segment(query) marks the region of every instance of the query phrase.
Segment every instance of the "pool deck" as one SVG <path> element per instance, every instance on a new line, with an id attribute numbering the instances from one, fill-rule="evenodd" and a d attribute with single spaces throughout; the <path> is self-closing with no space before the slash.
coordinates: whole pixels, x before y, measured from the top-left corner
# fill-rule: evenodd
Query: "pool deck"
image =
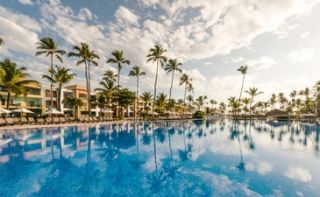
<path id="1" fill-rule="evenodd" d="M 156 122 L 173 121 L 177 121 L 196 120 L 200 120 L 198 119 L 163 119 L 149 120 L 139 119 L 141 120 L 128 119 L 124 119 L 122 120 L 116 120 L 97 122 L 75 122 L 69 123 L 49 124 L 32 124 L 14 125 L 4 126 L 0 127 L 0 131 L 3 130 L 8 130 L 25 129 L 44 128 L 62 127 L 75 126 L 91 125 L 104 124 L 106 125 L 111 124 L 115 124 L 136 122 L 146 122 L 144 121 L 152 122 Z"/>

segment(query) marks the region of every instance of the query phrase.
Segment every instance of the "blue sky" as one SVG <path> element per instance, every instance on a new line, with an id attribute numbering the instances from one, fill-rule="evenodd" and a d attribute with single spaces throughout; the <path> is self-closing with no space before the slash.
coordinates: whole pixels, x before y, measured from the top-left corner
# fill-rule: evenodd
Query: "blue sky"
<path id="1" fill-rule="evenodd" d="M 157 43 L 163 45 L 168 51 L 167 55 L 171 58 L 176 58 L 183 63 L 183 70 L 192 77 L 195 88 L 195 96 L 205 94 L 217 100 L 225 100 L 230 96 L 237 96 L 240 90 L 241 76 L 236 70 L 241 65 L 246 63 L 249 67 L 249 72 L 245 84 L 245 88 L 255 86 L 265 93 L 259 99 L 269 98 L 272 92 L 283 92 L 287 94 L 293 89 L 301 89 L 307 86 L 312 86 L 319 78 L 320 66 L 317 60 L 320 48 L 320 7 L 319 0 L 262 0 L 258 1 L 248 0 L 241 1 L 197 0 L 173 0 L 135 0 L 79 0 L 75 1 L 59 0 L 9 0 L 0 2 L 0 35 L 5 41 L 5 45 L 0 48 L 0 57 L 10 57 L 22 66 L 26 66 L 34 78 L 41 80 L 41 76 L 48 68 L 49 63 L 47 58 L 34 56 L 35 50 L 35 44 L 42 36 L 50 36 L 57 40 L 64 49 L 70 50 L 72 46 L 86 41 L 101 57 L 99 66 L 92 69 L 92 85 L 96 88 L 104 70 L 115 67 L 106 63 L 106 60 L 114 49 L 121 49 L 134 65 L 140 65 L 148 74 L 142 79 L 141 91 L 152 91 L 155 72 L 155 65 L 145 62 L 145 57 L 150 47 Z M 65 58 L 64 66 L 71 68 L 77 75 L 75 83 L 85 84 L 82 65 L 75 67 L 75 59 Z M 169 89 L 170 76 L 161 71 L 158 91 L 168 93 Z M 134 80 L 127 77 L 130 67 L 126 67 L 122 72 L 121 83 L 126 87 L 135 88 Z M 183 93 L 183 88 L 178 86 L 178 74 L 175 81 L 174 96 L 181 97 Z"/>

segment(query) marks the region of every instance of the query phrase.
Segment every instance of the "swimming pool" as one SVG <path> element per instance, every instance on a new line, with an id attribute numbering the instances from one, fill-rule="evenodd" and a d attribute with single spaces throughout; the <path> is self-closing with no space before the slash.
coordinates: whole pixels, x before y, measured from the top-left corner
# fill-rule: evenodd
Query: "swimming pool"
<path id="1" fill-rule="evenodd" d="M 268 123 L 264 121 L 242 121 L 236 122 L 226 119 L 219 120 L 195 121 L 149 122 L 129 123 L 51 128 L 39 129 L 0 130 L 1 135 L 0 160 L 0 196 L 318 196 L 320 191 L 320 168 L 319 141 L 320 127 L 311 124 L 305 125 L 297 122 L 285 123 Z"/>

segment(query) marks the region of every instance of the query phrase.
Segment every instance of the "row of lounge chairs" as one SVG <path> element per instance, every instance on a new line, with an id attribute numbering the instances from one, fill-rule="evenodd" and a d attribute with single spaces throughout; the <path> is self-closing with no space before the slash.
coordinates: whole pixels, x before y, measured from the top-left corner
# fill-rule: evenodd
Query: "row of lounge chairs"
<path id="1" fill-rule="evenodd" d="M 23 117 L 21 118 L 0 118 L 0 126 L 22 125 L 33 124 L 37 124 L 41 125 L 46 124 L 55 124 L 74 123 L 89 123 L 100 122 L 111 121 L 112 119 L 113 118 L 105 117 L 98 117 L 100 118 L 94 117 L 82 117 L 78 119 L 69 118 L 61 117 L 52 117 L 54 118 L 49 117 L 43 118 L 39 118 L 35 119 L 34 117 L 30 117 L 26 118 L 27 117 Z"/>

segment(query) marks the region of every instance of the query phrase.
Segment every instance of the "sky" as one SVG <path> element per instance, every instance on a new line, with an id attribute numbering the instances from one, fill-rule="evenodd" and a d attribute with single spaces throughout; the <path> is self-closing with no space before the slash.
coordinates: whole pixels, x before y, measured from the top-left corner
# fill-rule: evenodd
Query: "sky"
<path id="1" fill-rule="evenodd" d="M 18 63 L 18 65 L 27 67 L 32 77 L 47 84 L 40 76 L 49 69 L 49 58 L 35 56 L 36 44 L 42 37 L 49 36 L 56 40 L 63 49 L 70 51 L 74 45 L 85 42 L 100 56 L 99 65 L 91 69 L 93 89 L 98 86 L 104 71 L 108 69 L 116 70 L 115 65 L 107 64 L 106 60 L 110 57 L 110 53 L 116 49 L 123 50 L 125 55 L 131 62 L 131 66 L 126 66 L 121 72 L 121 86 L 135 90 L 135 79 L 127 76 L 132 65 L 139 65 L 148 74 L 141 78 L 140 92 L 147 91 L 153 92 L 153 87 L 155 75 L 155 65 L 146 61 L 146 56 L 150 48 L 155 44 L 161 44 L 167 51 L 168 58 L 177 58 L 182 64 L 183 73 L 187 73 L 193 79 L 194 91 L 195 96 L 206 95 L 211 99 L 224 101 L 231 96 L 238 96 L 240 91 L 242 76 L 237 70 L 241 65 L 247 64 L 249 68 L 243 88 L 255 87 L 264 92 L 258 99 L 267 99 L 274 93 L 283 92 L 288 95 L 292 89 L 300 90 L 307 86 L 311 87 L 319 80 L 320 64 L 317 60 L 320 52 L 320 0 L 191 0 L 0 0 L 0 37 L 6 42 L 0 49 L 0 59 L 7 57 Z M 63 66 L 70 68 L 77 76 L 72 84 L 78 83 L 85 86 L 84 65 L 75 66 L 76 59 L 64 57 Z M 159 75 L 158 92 L 169 93 L 171 77 L 162 70 Z M 181 74 L 177 73 L 174 82 L 173 96 L 179 99 L 183 96 L 183 87 L 178 85 Z"/>

